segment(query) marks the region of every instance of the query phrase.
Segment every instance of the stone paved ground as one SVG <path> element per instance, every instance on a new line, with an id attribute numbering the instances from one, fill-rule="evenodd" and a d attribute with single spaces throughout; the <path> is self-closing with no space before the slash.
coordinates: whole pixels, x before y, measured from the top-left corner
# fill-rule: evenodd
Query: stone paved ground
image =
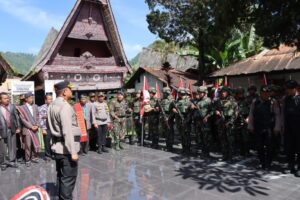
<path id="1" fill-rule="evenodd" d="M 158 199 L 163 200 L 191 200 L 195 199 L 200 200 L 244 200 L 256 199 L 263 200 L 267 199 L 278 200 L 296 200 L 300 199 L 300 180 L 291 175 L 284 175 L 275 171 L 268 172 L 256 170 L 253 166 L 253 159 L 243 160 L 238 160 L 231 164 L 218 161 L 216 158 L 210 159 L 202 159 L 198 156 L 184 157 L 179 154 L 171 153 L 160 150 L 156 150 L 144 147 L 132 146 L 125 146 L 126 150 L 119 152 L 111 151 L 110 153 L 99 155 L 93 152 L 87 156 L 81 157 L 80 164 L 79 175 L 74 193 L 74 199 L 105 200 L 144 200 L 154 200 Z M 54 200 L 55 190 L 55 164 L 52 162 L 47 164 L 43 163 L 33 165 L 31 169 L 26 169 L 22 165 L 19 170 L 11 169 L 0 173 L 0 200 L 6 200 L 23 188 L 34 184 L 41 185 L 46 188 Z"/>

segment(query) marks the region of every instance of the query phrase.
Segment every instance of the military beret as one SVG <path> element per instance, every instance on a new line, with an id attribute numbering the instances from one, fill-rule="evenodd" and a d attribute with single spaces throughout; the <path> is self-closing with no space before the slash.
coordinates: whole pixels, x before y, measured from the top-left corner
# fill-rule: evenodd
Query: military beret
<path id="1" fill-rule="evenodd" d="M 239 87 L 235 89 L 235 94 L 244 94 L 245 92 L 244 88 L 240 87 Z"/>
<path id="2" fill-rule="evenodd" d="M 141 90 L 137 90 L 136 89 L 135 94 L 140 94 L 141 92 Z"/>
<path id="3" fill-rule="evenodd" d="M 171 93 L 171 89 L 168 87 L 164 87 L 163 89 L 163 93 L 169 93 L 167 94 Z"/>
<path id="4" fill-rule="evenodd" d="M 231 89 L 229 87 L 225 86 L 223 88 L 222 86 L 221 92 L 224 91 L 228 92 L 229 94 L 231 91 Z"/>
<path id="5" fill-rule="evenodd" d="M 59 91 L 64 89 L 68 88 L 72 89 L 73 87 L 73 86 L 70 82 L 65 80 L 65 81 L 60 82 L 54 85 L 55 90 Z"/>
<path id="6" fill-rule="evenodd" d="M 149 93 L 157 94 L 156 93 L 156 89 L 152 87 L 150 88 L 149 89 Z"/>
<path id="7" fill-rule="evenodd" d="M 87 98 L 87 95 L 85 94 L 81 94 L 80 97 L 80 99 Z"/>
<path id="8" fill-rule="evenodd" d="M 197 92 L 202 93 L 208 93 L 208 90 L 206 86 L 200 86 L 197 90 Z"/>
<path id="9" fill-rule="evenodd" d="M 285 83 L 287 84 L 285 84 L 287 89 L 293 89 L 298 87 L 298 82 L 294 80 L 290 80 Z"/>
<path id="10" fill-rule="evenodd" d="M 20 98 L 18 99 L 23 100 L 25 99 L 25 95 L 20 95 Z"/>
<path id="11" fill-rule="evenodd" d="M 31 92 L 29 92 L 25 94 L 25 98 L 28 98 L 33 96 L 35 95 Z"/>
<path id="12" fill-rule="evenodd" d="M 105 94 L 103 92 L 99 92 L 97 96 L 100 97 L 105 97 Z"/>
<path id="13" fill-rule="evenodd" d="M 182 94 L 186 94 L 185 88 L 178 88 L 178 93 Z"/>
<path id="14" fill-rule="evenodd" d="M 117 95 L 122 95 L 123 97 L 125 93 L 121 90 L 117 92 Z"/>
<path id="15" fill-rule="evenodd" d="M 95 97 L 97 95 L 93 92 L 90 92 L 89 95 L 89 97 Z"/>
<path id="16" fill-rule="evenodd" d="M 257 87 L 254 85 L 252 85 L 248 87 L 248 91 L 252 91 L 250 90 L 254 91 L 257 91 Z"/>
<path id="17" fill-rule="evenodd" d="M 271 91 L 269 86 L 265 85 L 267 86 L 263 86 L 260 88 L 260 92 L 270 92 Z"/>

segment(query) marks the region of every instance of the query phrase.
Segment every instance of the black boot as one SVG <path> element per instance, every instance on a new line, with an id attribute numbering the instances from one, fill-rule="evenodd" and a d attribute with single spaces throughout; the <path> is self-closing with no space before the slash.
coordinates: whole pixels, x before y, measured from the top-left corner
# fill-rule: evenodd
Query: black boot
<path id="1" fill-rule="evenodd" d="M 106 153 L 110 152 L 104 147 L 106 146 L 102 145 L 102 150 L 101 148 L 102 152 Z"/>

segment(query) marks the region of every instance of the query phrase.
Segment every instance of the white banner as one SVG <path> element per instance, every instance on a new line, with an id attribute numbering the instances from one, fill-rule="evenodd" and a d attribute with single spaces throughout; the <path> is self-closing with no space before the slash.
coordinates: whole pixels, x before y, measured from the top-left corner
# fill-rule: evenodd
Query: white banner
<path id="1" fill-rule="evenodd" d="M 34 82 L 32 81 L 12 81 L 11 90 L 11 94 L 14 95 L 20 95 L 25 94 L 29 92 L 32 92 L 34 95 L 35 90 L 34 89 Z"/>
<path id="2" fill-rule="evenodd" d="M 45 94 L 50 93 L 52 93 L 53 99 L 54 101 L 56 98 L 56 94 L 54 89 L 54 85 L 57 83 L 64 81 L 62 80 L 45 80 Z"/>

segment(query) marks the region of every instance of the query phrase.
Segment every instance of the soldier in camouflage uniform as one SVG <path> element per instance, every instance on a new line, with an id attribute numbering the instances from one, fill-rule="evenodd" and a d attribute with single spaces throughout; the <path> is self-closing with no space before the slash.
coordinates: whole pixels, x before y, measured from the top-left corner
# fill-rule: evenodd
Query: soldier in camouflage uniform
<path id="1" fill-rule="evenodd" d="M 134 126 L 136 135 L 138 138 L 138 142 L 141 143 L 141 125 L 140 111 L 141 103 L 141 90 L 137 90 L 135 93 L 135 97 L 132 103 L 133 112 Z"/>
<path id="2" fill-rule="evenodd" d="M 191 99 L 192 106 L 190 110 L 190 114 L 192 119 L 192 128 L 191 130 L 193 134 L 194 132 L 195 137 L 195 141 L 197 145 L 197 148 L 201 149 L 201 142 L 202 142 L 200 138 L 200 129 L 198 121 L 199 121 L 199 113 L 197 107 L 197 105 L 200 100 L 200 96 L 196 89 L 195 93 L 194 91 L 193 94 L 193 99 Z"/>
<path id="3" fill-rule="evenodd" d="M 123 148 L 121 144 L 121 140 L 124 140 L 125 136 L 126 128 L 126 114 L 129 112 L 131 112 L 131 109 L 129 109 L 125 99 L 124 98 L 124 94 L 121 90 L 117 95 L 117 99 L 113 101 L 112 102 L 110 106 L 110 114 L 113 120 L 113 132 L 112 132 L 115 145 L 114 143 L 114 146 L 116 150 L 124 149 Z"/>
<path id="4" fill-rule="evenodd" d="M 172 119 L 174 122 L 174 118 L 170 117 L 170 106 L 173 101 L 173 97 L 171 94 L 171 90 L 169 87 L 165 87 L 164 89 L 163 87 L 163 98 L 161 102 L 160 101 L 161 116 L 160 120 L 161 126 L 161 134 L 166 137 L 166 143 L 167 149 L 168 151 L 172 151 L 174 140 L 174 135 L 173 124 Z"/>
<path id="5" fill-rule="evenodd" d="M 236 141 L 236 148 L 240 150 L 240 154 L 243 156 L 247 156 L 249 153 L 249 141 L 248 122 L 248 118 L 250 110 L 250 108 L 247 101 L 245 97 L 245 90 L 241 87 L 240 87 L 236 89 L 235 93 L 235 97 L 237 105 L 237 117 L 234 123 L 234 129 Z"/>
<path id="6" fill-rule="evenodd" d="M 156 93 L 156 89 L 155 88 L 151 88 L 149 89 L 150 97 L 150 101 L 149 103 L 150 109 L 145 110 L 145 116 L 148 122 L 148 127 L 149 132 L 148 133 L 150 137 L 151 140 L 152 138 L 152 147 L 154 148 L 158 148 L 159 136 L 159 106 L 157 102 L 159 100 L 155 97 Z"/>
<path id="7" fill-rule="evenodd" d="M 190 151 L 191 144 L 190 127 L 187 123 L 188 123 L 188 119 L 187 114 L 188 116 L 188 110 L 191 105 L 191 103 L 186 97 L 185 99 L 186 92 L 184 88 L 180 88 L 179 87 L 178 92 L 179 97 L 177 101 L 172 103 L 171 106 L 171 111 L 175 114 L 176 120 L 177 129 L 179 133 L 181 136 L 182 143 L 183 153 L 189 153 Z"/>
<path id="8" fill-rule="evenodd" d="M 133 112 L 129 112 L 126 115 L 126 136 L 129 140 L 129 144 L 132 145 L 135 143 L 136 134 L 134 126 Z M 126 102 L 131 110 L 132 111 L 133 109 L 133 103 L 134 99 L 133 95 L 135 95 L 135 93 L 131 93 L 130 96 L 128 92 L 128 95 L 126 97 Z"/>
<path id="9" fill-rule="evenodd" d="M 212 108 L 212 103 L 211 99 L 207 96 L 208 90 L 206 86 L 202 86 L 197 89 L 200 98 L 196 105 L 197 112 L 198 114 L 197 121 L 197 125 L 199 133 L 200 140 L 202 144 L 202 152 L 205 156 L 209 156 L 210 149 L 210 145 L 212 141 L 211 128 L 210 120 Z"/>
<path id="10" fill-rule="evenodd" d="M 218 135 L 221 145 L 223 157 L 223 160 L 232 160 L 232 157 L 234 142 L 233 125 L 236 118 L 236 114 L 237 106 L 235 101 L 231 95 L 230 97 L 230 88 L 226 87 L 223 87 L 220 92 L 221 92 L 220 98 L 216 100 L 213 106 L 213 113 L 215 114 L 216 118 L 216 122 Z"/>
<path id="11" fill-rule="evenodd" d="M 254 85 L 252 85 L 248 87 L 248 95 L 246 97 L 246 101 L 249 106 L 249 110 L 250 108 L 250 106 L 254 100 L 259 98 L 259 95 L 257 93 L 257 87 Z"/>

